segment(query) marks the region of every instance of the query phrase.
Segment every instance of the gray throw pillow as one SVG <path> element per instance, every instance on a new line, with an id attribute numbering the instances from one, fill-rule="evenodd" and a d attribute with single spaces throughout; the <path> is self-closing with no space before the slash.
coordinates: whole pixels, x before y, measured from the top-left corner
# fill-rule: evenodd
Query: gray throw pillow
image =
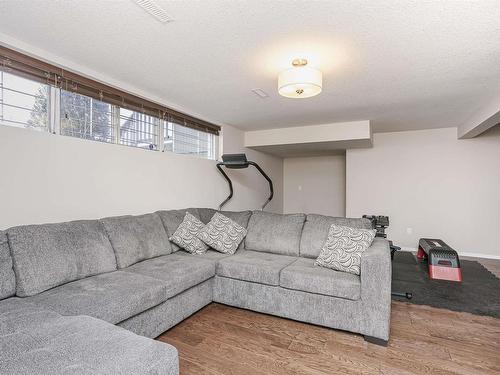
<path id="1" fill-rule="evenodd" d="M 353 227 L 339 226 L 333 224 L 330 228 L 327 239 L 318 257 L 315 262 L 316 265 L 344 272 L 360 275 L 361 255 L 372 243 L 374 239 L 376 231 L 374 230 L 351 228 Z"/>
<path id="2" fill-rule="evenodd" d="M 247 230 L 243 227 L 227 217 L 217 212 L 213 216 L 209 223 L 197 234 L 197 237 L 212 248 L 222 253 L 229 254 L 234 254 L 238 248 L 239 245 L 247 234 Z"/>
<path id="3" fill-rule="evenodd" d="M 169 239 L 176 244 L 187 251 L 193 254 L 200 254 L 204 253 L 208 250 L 208 246 L 196 236 L 205 225 L 201 221 L 188 212 L 186 212 L 185 216 L 182 222 Z"/>

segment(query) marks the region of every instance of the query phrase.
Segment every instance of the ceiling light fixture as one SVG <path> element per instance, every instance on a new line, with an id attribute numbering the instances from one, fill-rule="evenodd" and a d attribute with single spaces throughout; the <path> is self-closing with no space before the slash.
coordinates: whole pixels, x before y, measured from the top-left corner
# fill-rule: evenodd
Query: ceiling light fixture
<path id="1" fill-rule="evenodd" d="M 278 90 L 280 95 L 289 98 L 308 98 L 319 94 L 322 90 L 322 72 L 316 69 L 307 67 L 308 60 L 304 59 L 294 59 L 292 62 L 293 67 L 280 73 L 278 79 Z"/>

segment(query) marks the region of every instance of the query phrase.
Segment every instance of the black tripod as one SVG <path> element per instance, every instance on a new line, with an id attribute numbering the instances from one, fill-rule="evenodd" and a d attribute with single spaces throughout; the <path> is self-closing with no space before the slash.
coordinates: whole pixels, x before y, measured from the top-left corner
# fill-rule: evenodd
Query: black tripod
<path id="1" fill-rule="evenodd" d="M 385 216 L 363 215 L 363 218 L 366 218 L 370 220 L 372 224 L 372 226 L 376 231 L 376 237 L 387 238 L 385 231 L 389 224 L 389 217 Z M 411 299 L 412 297 L 412 292 L 396 292 L 392 291 L 391 295 L 404 298 Z M 389 240 L 390 249 L 391 253 L 391 261 L 394 261 L 394 256 L 397 251 L 401 250 L 401 247 L 395 246 L 391 240 Z"/>

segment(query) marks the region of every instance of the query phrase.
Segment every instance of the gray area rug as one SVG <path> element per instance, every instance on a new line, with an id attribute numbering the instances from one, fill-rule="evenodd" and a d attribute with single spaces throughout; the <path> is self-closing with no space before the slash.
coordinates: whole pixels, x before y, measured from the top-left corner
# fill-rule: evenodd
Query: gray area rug
<path id="1" fill-rule="evenodd" d="M 500 280 L 477 261 L 460 260 L 463 280 L 461 283 L 441 280 L 431 280 L 428 275 L 428 269 L 427 262 L 419 262 L 412 252 L 396 252 L 393 262 L 392 287 L 393 292 L 413 292 L 413 297 L 410 301 L 405 298 L 393 296 L 393 300 L 404 301 L 416 304 L 425 305 L 457 311 L 500 318 Z"/>

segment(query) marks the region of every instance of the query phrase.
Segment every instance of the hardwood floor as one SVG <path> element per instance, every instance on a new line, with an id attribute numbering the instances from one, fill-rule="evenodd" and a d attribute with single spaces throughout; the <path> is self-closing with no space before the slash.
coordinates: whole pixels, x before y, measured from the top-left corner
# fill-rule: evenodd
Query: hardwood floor
<path id="1" fill-rule="evenodd" d="M 362 336 L 257 313 L 213 303 L 159 337 L 159 340 L 172 344 L 179 350 L 180 356 L 181 375 L 196 374 L 243 374 L 383 374 L 387 375 L 426 374 L 500 374 L 500 319 L 485 317 L 399 302 L 392 302 L 391 340 L 386 348 L 366 343 Z"/>

